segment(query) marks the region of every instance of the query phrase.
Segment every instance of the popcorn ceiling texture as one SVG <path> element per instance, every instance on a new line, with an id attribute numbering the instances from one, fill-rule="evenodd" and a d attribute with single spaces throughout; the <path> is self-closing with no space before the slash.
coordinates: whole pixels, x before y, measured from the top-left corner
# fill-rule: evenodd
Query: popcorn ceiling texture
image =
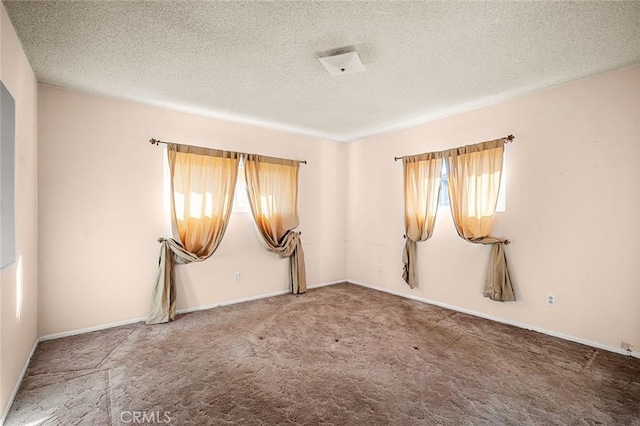
<path id="1" fill-rule="evenodd" d="M 313 290 L 302 296 L 287 295 L 182 315 L 173 323 L 155 326 L 132 325 L 40 343 L 8 417 L 6 425 L 129 425 L 135 411 L 166 420 L 175 425 L 309 425 L 313 424 L 358 425 L 446 425 L 601 424 L 640 425 L 640 360 L 348 284 L 342 284 Z"/>
<path id="2" fill-rule="evenodd" d="M 43 83 L 185 110 L 334 140 L 349 141 L 551 87 L 555 85 L 640 62 L 640 2 L 205 2 L 111 2 L 3 1 L 39 82 Z M 316 58 L 345 45 L 356 48 L 368 72 L 331 78 Z"/>

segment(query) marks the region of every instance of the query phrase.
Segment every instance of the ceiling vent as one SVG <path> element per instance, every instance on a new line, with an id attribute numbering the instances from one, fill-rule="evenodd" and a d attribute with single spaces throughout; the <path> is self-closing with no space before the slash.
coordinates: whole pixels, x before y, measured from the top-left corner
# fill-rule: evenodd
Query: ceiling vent
<path id="1" fill-rule="evenodd" d="M 357 52 L 351 52 L 318 58 L 323 65 L 332 76 L 357 73 L 366 71 L 366 70 Z"/>

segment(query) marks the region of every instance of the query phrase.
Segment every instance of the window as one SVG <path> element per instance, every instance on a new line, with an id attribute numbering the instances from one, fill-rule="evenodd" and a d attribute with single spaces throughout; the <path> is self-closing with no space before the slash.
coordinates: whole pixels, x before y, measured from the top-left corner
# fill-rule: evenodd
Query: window
<path id="1" fill-rule="evenodd" d="M 240 159 L 234 197 L 232 212 L 236 213 L 249 212 L 251 211 L 246 186 L 246 180 L 244 170 L 244 163 L 243 159 Z"/>
<path id="2" fill-rule="evenodd" d="M 444 163 L 443 161 L 441 179 L 440 184 L 439 203 L 439 207 L 443 207 L 450 208 L 448 189 L 448 173 L 445 161 Z M 505 166 L 503 161 L 503 168 L 501 177 L 500 188 L 496 209 L 496 212 L 506 212 L 506 205 Z"/>

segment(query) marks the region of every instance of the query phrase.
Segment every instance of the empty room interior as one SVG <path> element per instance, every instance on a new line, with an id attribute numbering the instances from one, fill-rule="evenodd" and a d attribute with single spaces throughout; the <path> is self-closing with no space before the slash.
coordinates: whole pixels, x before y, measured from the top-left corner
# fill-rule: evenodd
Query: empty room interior
<path id="1" fill-rule="evenodd" d="M 426 2 L 1 1 L 0 22 L 1 138 L 0 425 L 244 424 L 429 425 L 640 424 L 640 2 Z"/>

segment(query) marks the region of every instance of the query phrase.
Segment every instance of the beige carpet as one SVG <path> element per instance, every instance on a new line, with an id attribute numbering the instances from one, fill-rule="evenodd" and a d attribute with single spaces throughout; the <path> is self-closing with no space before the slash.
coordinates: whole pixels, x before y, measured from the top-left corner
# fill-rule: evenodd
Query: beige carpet
<path id="1" fill-rule="evenodd" d="M 591 424 L 640 425 L 640 359 L 619 355 L 348 284 L 341 284 L 309 291 L 305 296 L 287 295 L 184 315 L 171 324 L 151 326 L 137 324 L 41 343 L 8 416 L 7 425 L 119 425 L 144 424 L 197 425 L 454 425 Z"/>

